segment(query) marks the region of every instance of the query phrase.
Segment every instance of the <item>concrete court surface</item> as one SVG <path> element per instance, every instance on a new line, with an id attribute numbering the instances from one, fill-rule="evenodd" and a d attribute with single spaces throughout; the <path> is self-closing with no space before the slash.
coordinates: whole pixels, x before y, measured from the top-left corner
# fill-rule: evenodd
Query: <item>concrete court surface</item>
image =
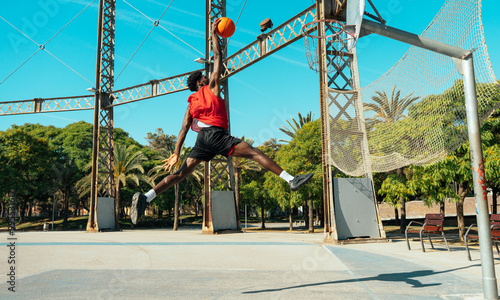
<path id="1" fill-rule="evenodd" d="M 423 253 L 418 242 L 412 242 L 413 250 L 409 251 L 404 241 L 398 239 L 391 242 L 342 245 L 324 244 L 322 232 L 313 234 L 274 231 L 203 235 L 199 229 L 184 229 L 174 232 L 170 229 L 137 229 L 119 232 L 87 233 L 82 231 L 64 232 L 16 232 L 15 292 L 8 291 L 9 251 L 6 232 L 0 234 L 3 246 L 0 252 L 0 269 L 4 279 L 0 285 L 0 299 L 479 299 L 483 298 L 481 267 L 477 247 L 472 252 L 473 261 L 468 261 L 463 247 L 454 245 L 449 253 L 442 244 L 435 244 L 436 249 Z M 495 257 L 496 271 L 498 275 L 500 261 Z"/>

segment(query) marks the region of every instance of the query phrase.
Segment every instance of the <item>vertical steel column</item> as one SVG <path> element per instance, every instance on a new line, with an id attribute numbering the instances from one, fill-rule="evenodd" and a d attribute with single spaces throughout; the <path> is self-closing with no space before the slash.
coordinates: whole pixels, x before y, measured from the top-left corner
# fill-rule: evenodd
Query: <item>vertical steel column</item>
<path id="1" fill-rule="evenodd" d="M 330 207 L 332 196 L 332 177 L 329 155 L 329 132 L 328 128 L 329 116 L 327 101 L 328 103 L 328 98 L 326 90 L 328 85 L 326 81 L 326 49 L 324 39 L 318 39 L 318 55 L 319 59 L 318 64 L 320 99 L 321 129 L 322 161 L 323 181 L 323 196 L 324 218 L 324 229 L 325 239 L 331 239 L 333 234 L 336 234 L 336 230 L 333 230 L 331 221 L 334 214 L 333 207 Z M 316 19 L 324 19 L 324 14 L 325 8 L 322 1 L 318 0 L 316 4 Z M 325 27 L 317 26 L 318 36 L 323 36 L 325 32 Z"/>
<path id="2" fill-rule="evenodd" d="M 477 214 L 477 220 L 479 235 L 480 252 L 481 256 L 483 289 L 485 299 L 498 299 L 497 283 L 494 266 L 493 251 L 492 251 L 487 194 L 485 183 L 484 160 L 483 162 L 482 146 L 478 113 L 476 86 L 472 52 L 467 57 L 462 60 L 462 64 L 464 80 L 465 101 L 470 149 L 474 186 L 474 191 Z"/>
<path id="3" fill-rule="evenodd" d="M 330 227 L 325 229 L 327 239 L 337 240 L 337 234 L 334 211 L 332 169 L 333 162 L 331 158 L 332 151 L 347 153 L 351 160 L 351 164 L 361 168 L 366 177 L 372 178 L 370 157 L 368 148 L 367 139 L 359 79 L 356 51 L 355 47 L 349 49 L 347 41 L 328 39 L 318 39 L 318 46 L 319 56 L 320 95 L 322 122 L 323 178 L 326 184 L 324 192 L 325 208 L 329 208 L 330 215 L 329 217 Z M 345 6 L 346 2 L 340 4 L 331 0 L 317 0 L 317 19 L 329 19 L 336 18 L 331 14 L 336 13 L 336 7 Z M 327 23 L 323 26 L 318 26 L 318 36 L 328 36 L 338 33 L 339 29 Z M 383 231 L 380 218 L 378 218 L 379 230 Z M 338 113 L 331 115 L 333 109 L 338 109 Z"/>
<path id="4" fill-rule="evenodd" d="M 213 232 L 212 224 L 211 199 L 211 191 L 216 189 L 234 191 L 234 176 L 233 165 L 231 157 L 227 158 L 221 156 L 217 156 L 212 160 L 205 164 L 205 212 L 203 228 L 203 232 Z M 212 22 L 217 18 L 226 16 L 226 0 L 206 0 L 206 17 L 205 46 L 207 63 L 205 67 L 205 71 L 208 78 L 212 66 L 210 62 L 213 55 L 211 32 Z M 225 100 L 226 110 L 229 121 L 229 127 L 228 132 L 231 133 L 229 103 L 228 80 L 226 79 L 221 83 L 221 97 Z M 227 57 L 227 38 L 221 38 L 221 58 L 223 62 Z M 238 203 L 235 204 L 238 229 L 241 229 L 239 218 L 239 210 Z"/>
<path id="5" fill-rule="evenodd" d="M 95 232 L 99 230 L 96 217 L 97 201 L 97 197 L 105 197 L 114 198 L 113 153 L 113 107 L 108 107 L 112 102 L 110 96 L 112 93 L 114 81 L 114 49 L 115 27 L 115 0 L 99 0 L 99 22 L 97 48 L 96 79 L 94 114 L 93 149 L 92 158 L 92 172 L 90 213 L 87 228 L 87 232 Z M 118 220 L 115 215 L 115 227 L 118 228 Z"/>

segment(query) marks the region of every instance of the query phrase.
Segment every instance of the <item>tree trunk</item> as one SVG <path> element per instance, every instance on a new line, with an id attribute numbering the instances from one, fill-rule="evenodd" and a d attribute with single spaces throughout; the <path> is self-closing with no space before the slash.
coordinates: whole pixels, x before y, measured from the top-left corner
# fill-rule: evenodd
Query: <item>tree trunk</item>
<path id="1" fill-rule="evenodd" d="M 5 209 L 3 201 L 0 201 L 0 218 L 3 218 L 5 214 Z"/>
<path id="2" fill-rule="evenodd" d="M 200 197 L 196 196 L 194 202 L 195 213 L 195 217 L 199 216 L 198 215 L 199 205 L 199 198 Z"/>
<path id="3" fill-rule="evenodd" d="M 440 202 L 440 214 L 444 214 L 442 215 L 445 216 L 445 202 L 443 201 L 444 202 Z"/>
<path id="4" fill-rule="evenodd" d="M 494 187 L 493 189 L 492 187 L 492 207 L 493 205 L 492 212 L 493 214 L 497 214 L 497 196 L 499 191 L 498 188 Z"/>
<path id="5" fill-rule="evenodd" d="M 395 224 L 396 226 L 400 226 L 401 222 L 400 224 L 400 220 L 399 215 L 398 208 L 395 207 L 394 209 L 395 215 Z"/>
<path id="6" fill-rule="evenodd" d="M 236 212 L 239 216 L 240 199 L 240 195 L 239 184 L 240 171 L 239 168 L 234 168 L 234 172 L 235 184 L 234 188 L 235 194 L 235 198 Z"/>
<path id="7" fill-rule="evenodd" d="M 460 200 L 456 203 L 458 230 L 459 228 L 459 237 L 460 241 L 464 241 L 465 229 L 465 224 L 464 219 L 463 208 L 464 200 L 469 191 L 469 188 L 465 188 L 461 185 L 459 183 L 458 188 L 458 194 L 460 198 Z"/>
<path id="8" fill-rule="evenodd" d="M 159 207 L 158 210 L 158 218 L 162 218 L 163 213 L 163 209 L 162 211 Z"/>
<path id="9" fill-rule="evenodd" d="M 292 214 L 293 210 L 294 209 L 290 208 L 289 215 L 289 227 L 290 231 L 293 231 Z"/>
<path id="10" fill-rule="evenodd" d="M 308 215 L 309 213 L 307 204 L 307 200 L 304 200 L 304 202 L 302 206 L 303 208 L 303 215 L 304 225 L 305 229 L 308 228 Z"/>
<path id="11" fill-rule="evenodd" d="M 320 224 L 320 226 L 324 228 L 325 227 L 324 216 L 324 209 L 323 204 L 321 204 L 318 209 L 318 217 Z"/>
<path id="12" fill-rule="evenodd" d="M 265 212 L 263 202 L 262 200 L 261 207 L 261 229 L 264 230 L 265 228 Z"/>
<path id="13" fill-rule="evenodd" d="M 23 203 L 20 208 L 20 212 L 19 217 L 18 224 L 20 224 L 24 222 L 24 217 L 26 209 L 26 205 L 27 204 Z"/>
<path id="14" fill-rule="evenodd" d="M 63 228 L 66 228 L 67 226 L 68 221 L 69 207 L 69 193 L 66 192 L 66 189 L 63 194 L 64 200 L 64 213 Z"/>
<path id="15" fill-rule="evenodd" d="M 311 193 L 310 192 L 308 203 L 309 207 L 308 212 L 309 210 L 309 220 L 308 218 L 309 227 L 308 225 L 309 229 L 308 232 L 310 233 L 314 233 L 313 213 L 313 202 Z"/>
<path id="16" fill-rule="evenodd" d="M 32 217 L 32 204 L 28 204 L 27 213 L 27 217 Z"/>
<path id="17" fill-rule="evenodd" d="M 316 220 L 317 224 L 319 224 L 320 218 L 320 207 L 316 207 L 315 211 L 316 213 Z"/>
<path id="18" fill-rule="evenodd" d="M 401 213 L 400 228 L 400 232 L 403 233 L 405 232 L 406 228 L 406 203 L 405 199 L 400 198 L 401 206 Z"/>
<path id="19" fill-rule="evenodd" d="M 175 195 L 174 214 L 174 222 L 173 229 L 175 232 L 178 228 L 179 222 L 179 208 L 180 188 L 179 184 L 176 184 L 174 185 L 175 189 Z"/>
<path id="20" fill-rule="evenodd" d="M 115 197 L 115 202 L 114 200 L 115 208 L 115 228 L 118 229 L 119 227 L 119 221 L 122 216 L 121 215 L 121 204 L 120 189 L 120 185 L 119 180 L 116 184 Z"/>

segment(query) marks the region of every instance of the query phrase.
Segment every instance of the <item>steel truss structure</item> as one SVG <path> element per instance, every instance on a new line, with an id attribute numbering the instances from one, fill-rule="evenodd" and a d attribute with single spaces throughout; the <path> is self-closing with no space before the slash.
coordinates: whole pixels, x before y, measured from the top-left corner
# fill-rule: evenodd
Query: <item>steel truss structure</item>
<path id="1" fill-rule="evenodd" d="M 333 203 L 333 172 L 334 166 L 330 154 L 334 152 L 350 153 L 349 157 L 356 156 L 352 153 L 359 153 L 359 160 L 363 162 L 363 168 L 366 177 L 372 179 L 370 158 L 363 108 L 357 61 L 356 47 L 349 48 L 348 40 L 318 39 L 318 68 L 320 87 L 320 99 L 322 130 L 323 180 L 324 187 L 325 227 L 326 240 L 338 240 Z M 318 19 L 338 19 L 339 13 L 346 5 L 346 1 L 336 1 L 334 9 L 330 9 L 318 0 Z M 317 27 L 318 36 L 331 36 L 339 33 L 340 28 L 335 27 L 326 22 Z M 378 208 L 376 210 L 381 237 L 386 237 L 379 214 Z M 333 136 L 349 137 L 349 141 L 342 139 L 332 139 Z M 346 122 L 356 125 L 346 127 Z M 330 73 L 326 70 L 335 70 Z"/>
<path id="2" fill-rule="evenodd" d="M 98 197 L 114 198 L 113 157 L 113 143 L 112 139 L 113 125 L 113 107 L 129 103 L 187 90 L 187 79 L 189 75 L 199 70 L 189 72 L 113 91 L 114 75 L 114 56 L 115 0 L 100 0 L 99 9 L 99 24 L 96 72 L 96 91 L 94 95 L 53 98 L 39 98 L 27 100 L 0 102 L 0 115 L 11 115 L 67 111 L 87 110 L 94 109 L 94 131 L 93 164 L 91 198 L 91 209 L 87 231 L 93 231 L 99 230 L 95 215 Z M 253 42 L 227 58 L 227 40 L 223 39 L 221 44 L 223 63 L 222 84 L 221 89 L 223 97 L 226 101 L 226 108 L 229 116 L 229 102 L 228 83 L 226 79 L 302 38 L 301 30 L 302 26 L 314 20 L 316 13 L 316 5 L 312 5 L 269 32 L 261 35 Z M 224 190 L 233 191 L 234 187 L 234 175 L 232 161 L 223 157 L 218 157 L 205 165 L 205 195 L 209 195 L 212 189 L 217 188 Z M 206 10 L 209 14 L 206 20 L 206 60 L 209 61 L 212 56 L 210 29 L 213 20 L 226 15 L 226 0 L 206 0 Z M 205 228 L 209 230 L 210 210 L 206 208 L 208 213 L 204 220 Z M 204 70 L 207 75 L 210 71 L 211 65 L 208 61 Z"/>
<path id="3" fill-rule="evenodd" d="M 96 216 L 97 212 L 97 202 L 100 197 L 114 198 L 115 194 L 114 172 L 113 157 L 114 159 L 113 142 L 113 110 L 111 96 L 113 90 L 114 78 L 114 56 L 115 34 L 115 0 L 100 0 L 99 5 L 99 24 L 96 71 L 96 80 L 94 114 L 93 145 L 92 157 L 91 194 L 90 213 L 86 231 L 98 231 L 99 227 Z M 115 215 L 115 229 L 118 229 L 118 219 Z M 114 212 L 116 213 L 116 203 Z"/>
<path id="4" fill-rule="evenodd" d="M 224 190 L 232 192 L 234 200 L 234 174 L 232 158 L 230 157 L 226 158 L 219 155 L 210 161 L 205 163 L 204 169 L 205 171 L 204 175 L 205 196 L 202 232 L 207 233 L 213 233 L 214 229 L 212 221 L 212 190 L 217 189 L 217 185 L 221 185 L 218 190 Z M 206 55 L 205 74 L 211 73 L 213 65 L 210 62 L 210 58 L 213 57 L 212 38 L 212 22 L 218 18 L 226 16 L 226 0 L 206 0 L 206 11 L 210 13 L 205 22 L 205 51 Z M 225 101 L 226 111 L 229 121 L 229 126 L 228 131 L 230 134 L 230 118 L 229 101 L 228 80 L 222 80 L 220 88 L 222 97 Z M 220 39 L 221 54 L 222 62 L 227 58 L 227 37 Z M 237 229 L 241 229 L 238 218 L 239 212 L 238 204 L 235 203 L 235 213 L 237 220 Z"/>

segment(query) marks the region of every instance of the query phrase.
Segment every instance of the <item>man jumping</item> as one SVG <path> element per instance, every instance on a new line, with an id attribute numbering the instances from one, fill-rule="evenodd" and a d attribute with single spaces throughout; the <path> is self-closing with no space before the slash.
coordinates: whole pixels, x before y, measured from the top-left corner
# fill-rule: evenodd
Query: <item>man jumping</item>
<path id="1" fill-rule="evenodd" d="M 199 71 L 190 75 L 187 82 L 189 89 L 194 92 L 188 99 L 189 104 L 184 117 L 182 127 L 177 138 L 174 154 L 164 161 L 163 167 L 169 172 L 176 163 L 189 128 L 198 133 L 196 142 L 185 162 L 178 171 L 165 177 L 152 189 L 145 194 L 137 193 L 133 195 L 131 210 L 131 220 L 133 224 L 137 224 L 139 218 L 143 216 L 147 203 L 151 202 L 155 197 L 175 184 L 180 182 L 187 176 L 192 173 L 197 165 L 203 161 L 210 161 L 215 155 L 220 154 L 226 157 L 231 156 L 253 159 L 266 169 L 274 173 L 289 183 L 291 190 L 295 191 L 311 180 L 313 174 L 308 174 L 296 176 L 291 176 L 258 148 L 254 148 L 244 141 L 228 135 L 228 120 L 226 111 L 225 102 L 220 96 L 220 81 L 222 66 L 222 61 L 220 53 L 220 44 L 216 32 L 216 28 L 221 19 L 216 19 L 212 26 L 212 38 L 214 62 L 213 71 L 209 79 Z"/>

